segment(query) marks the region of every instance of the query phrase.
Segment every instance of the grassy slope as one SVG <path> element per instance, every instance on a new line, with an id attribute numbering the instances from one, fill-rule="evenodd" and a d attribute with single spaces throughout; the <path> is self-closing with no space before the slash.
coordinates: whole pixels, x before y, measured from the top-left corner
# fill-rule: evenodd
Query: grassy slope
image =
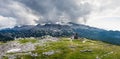
<path id="1" fill-rule="evenodd" d="M 42 46 L 36 46 L 36 50 L 31 52 L 33 53 L 37 53 L 38 55 L 39 56 L 35 56 L 33 57 L 29 55 L 25 55 L 24 54 L 22 55 L 18 55 L 20 56 L 16 59 L 35 59 L 33 58 L 40 59 L 98 59 L 96 58 L 100 59 L 98 58 L 103 59 L 120 59 L 120 51 L 119 53 L 120 49 L 120 46 L 113 45 L 106 43 L 98 41 L 96 41 L 85 39 L 73 40 L 72 42 L 70 39 L 66 38 L 61 38 L 59 41 L 55 42 L 51 42 L 51 41 L 44 44 L 46 45 Z M 48 55 L 43 54 L 44 52 L 48 52 L 50 51 L 54 51 L 54 54 Z M 19 41 L 23 43 L 30 42 L 30 41 L 25 40 L 25 42 L 23 41 Z M 38 41 L 36 40 L 35 42 L 33 39 L 34 43 Z"/>

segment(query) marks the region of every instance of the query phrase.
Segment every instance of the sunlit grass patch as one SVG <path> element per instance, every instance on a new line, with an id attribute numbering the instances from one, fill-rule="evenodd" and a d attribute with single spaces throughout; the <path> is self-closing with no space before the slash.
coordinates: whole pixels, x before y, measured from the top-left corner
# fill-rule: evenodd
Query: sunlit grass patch
<path id="1" fill-rule="evenodd" d="M 56 41 L 44 41 L 46 42 L 42 44 L 44 45 L 36 45 L 35 49 L 34 51 L 30 51 L 32 52 L 30 53 L 37 54 L 37 56 L 25 55 L 17 55 L 19 59 L 21 58 L 26 59 L 32 59 L 30 58 L 36 59 L 34 58 L 39 59 L 98 59 L 96 58 L 105 59 L 120 59 L 120 46 L 109 44 L 104 42 L 91 40 L 87 39 L 81 38 L 77 40 L 75 40 L 68 38 L 60 38 L 60 40 Z M 23 39 L 21 40 L 17 40 L 20 41 L 22 43 L 32 42 L 33 43 L 41 43 L 36 41 L 40 41 L 41 40 L 31 39 Z"/>
<path id="2" fill-rule="evenodd" d="M 25 43 L 32 42 L 30 43 L 35 43 L 39 40 L 33 39 L 19 39 L 18 41 L 21 43 Z"/>

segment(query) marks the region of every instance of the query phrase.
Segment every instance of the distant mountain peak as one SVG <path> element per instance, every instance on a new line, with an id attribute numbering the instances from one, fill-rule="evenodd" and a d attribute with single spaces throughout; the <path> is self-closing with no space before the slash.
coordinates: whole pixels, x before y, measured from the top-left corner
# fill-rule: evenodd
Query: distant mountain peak
<path id="1" fill-rule="evenodd" d="M 1 40 L 1 37 L 5 37 L 5 36 L 8 37 L 6 36 L 11 37 L 9 38 L 13 37 L 11 38 L 18 37 L 38 37 L 46 35 L 50 35 L 56 37 L 66 36 L 66 37 L 68 36 L 69 37 L 73 35 L 74 33 L 78 33 L 79 37 L 83 37 L 91 39 L 97 39 L 99 40 L 108 42 L 116 44 L 120 44 L 120 39 L 119 41 L 120 37 L 120 32 L 118 31 L 109 31 L 97 28 L 91 27 L 86 25 L 73 23 L 74 22 L 68 22 L 68 23 L 64 25 L 58 24 L 60 23 L 54 24 L 56 23 L 50 23 L 52 24 L 48 23 L 44 24 L 45 25 L 40 24 L 33 26 L 35 25 L 29 25 L 19 26 L 21 27 L 17 26 L 13 28 L 8 29 L 0 30 L 0 36 L 1 36 L 0 38 Z M 3 34 L 4 36 L 2 36 Z"/>

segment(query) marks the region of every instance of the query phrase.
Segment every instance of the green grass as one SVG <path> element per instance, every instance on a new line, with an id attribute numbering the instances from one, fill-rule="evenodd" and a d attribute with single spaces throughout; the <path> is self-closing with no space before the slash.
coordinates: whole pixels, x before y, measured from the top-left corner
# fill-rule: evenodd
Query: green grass
<path id="1" fill-rule="evenodd" d="M 4 44 L 4 42 L 0 42 L 0 45 Z"/>
<path id="2" fill-rule="evenodd" d="M 36 53 L 39 55 L 35 57 L 31 57 L 30 55 L 20 55 L 20 58 L 18 59 L 29 59 L 33 58 L 40 59 L 96 59 L 97 56 L 102 59 L 120 59 L 120 51 L 119 53 L 120 49 L 120 46 L 110 44 L 99 41 L 95 41 L 86 39 L 82 39 L 76 40 L 71 41 L 70 39 L 66 38 L 61 38 L 60 40 L 56 42 L 52 42 L 50 41 L 45 43 L 45 46 L 36 46 L 36 47 L 35 51 L 32 51 L 32 53 Z M 37 41 L 35 40 L 30 40 L 30 42 L 27 38 L 27 40 L 18 40 L 22 43 L 32 42 L 34 43 Z M 46 52 L 49 52 L 50 51 L 55 51 L 54 54 L 50 55 L 45 55 L 42 53 Z M 86 51 L 83 50 L 91 50 L 91 52 L 87 51 Z M 85 43 L 81 42 L 83 41 L 86 40 L 86 41 Z M 85 51 L 83 52 L 80 51 Z"/>
<path id="3" fill-rule="evenodd" d="M 27 39 L 23 38 L 25 39 L 19 39 L 18 41 L 21 43 L 25 43 L 32 42 L 30 43 L 35 43 L 39 40 L 33 39 Z"/>

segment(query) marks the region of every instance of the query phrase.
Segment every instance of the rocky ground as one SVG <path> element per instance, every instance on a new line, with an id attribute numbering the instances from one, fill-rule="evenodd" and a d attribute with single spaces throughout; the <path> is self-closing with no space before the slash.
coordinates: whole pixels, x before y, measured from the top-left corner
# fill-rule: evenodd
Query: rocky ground
<path id="1" fill-rule="evenodd" d="M 4 43 L 0 44 L 0 59 L 120 59 L 120 54 L 119 52 L 120 46 L 114 45 L 108 43 L 97 41 L 90 40 L 83 38 L 76 40 L 74 40 L 70 38 L 57 38 L 49 36 L 44 36 L 46 37 L 38 38 L 19 38 L 13 41 L 11 41 Z"/>
<path id="2" fill-rule="evenodd" d="M 35 38 L 37 39 L 33 38 L 26 38 L 22 39 L 24 38 L 19 38 L 14 41 L 11 41 L 0 45 L 0 59 L 2 59 L 2 58 L 7 56 L 8 57 L 10 58 L 8 59 L 15 59 L 15 55 L 7 55 L 5 54 L 14 53 L 21 53 L 22 55 L 22 52 L 27 52 L 23 54 L 27 54 L 36 55 L 38 54 L 33 54 L 29 51 L 34 51 L 35 50 L 35 46 L 44 46 L 44 42 L 45 43 L 49 41 L 56 41 L 59 39 L 54 37 L 48 36 L 45 37 L 41 39 L 42 38 Z M 48 55 L 53 53 L 54 52 L 50 53 L 52 52 L 45 52 L 42 54 L 48 54 Z M 28 40 L 28 42 L 24 42 L 25 40 Z M 33 41 L 37 41 L 35 43 L 31 42 Z M 22 42 L 22 41 L 23 41 L 23 42 Z"/>

